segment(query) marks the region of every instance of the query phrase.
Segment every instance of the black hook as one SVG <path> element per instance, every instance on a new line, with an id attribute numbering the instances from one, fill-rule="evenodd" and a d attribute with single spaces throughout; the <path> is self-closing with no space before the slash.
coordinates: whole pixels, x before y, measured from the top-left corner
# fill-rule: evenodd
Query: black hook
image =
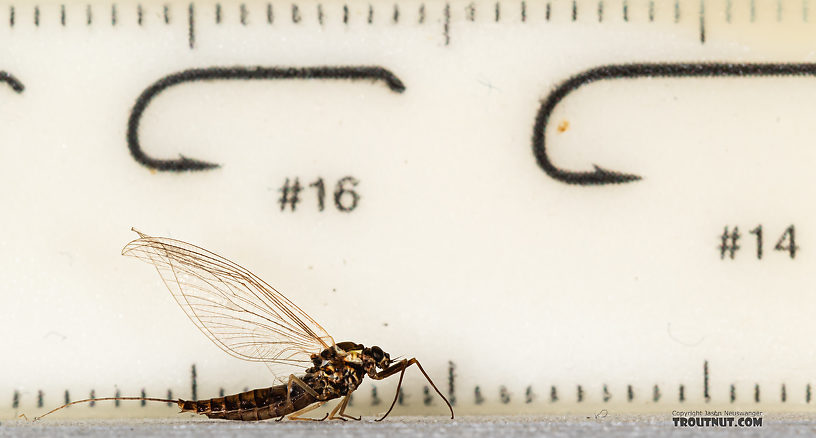
<path id="1" fill-rule="evenodd" d="M 751 77 L 774 76 L 816 76 L 816 64 L 806 63 L 797 64 L 779 63 L 659 63 L 655 64 L 638 64 L 608 65 L 591 69 L 572 77 L 554 89 L 540 107 L 535 120 L 533 136 L 533 152 L 539 165 L 550 177 L 567 184 L 588 185 L 620 184 L 640 180 L 641 176 L 608 170 L 593 164 L 595 170 L 591 172 L 580 172 L 564 170 L 553 165 L 547 154 L 545 146 L 545 133 L 550 116 L 556 105 L 571 92 L 584 85 L 601 80 L 649 77 Z"/>
<path id="2" fill-rule="evenodd" d="M 153 99 L 163 91 L 173 86 L 196 81 L 241 79 L 245 80 L 296 79 L 335 79 L 384 81 L 391 91 L 399 93 L 404 91 L 405 87 L 401 80 L 388 70 L 381 67 L 324 67 L 292 68 L 237 67 L 217 67 L 186 70 L 163 77 L 144 90 L 137 100 L 131 112 L 127 129 L 127 143 L 131 154 L 136 161 L 149 168 L 161 171 L 199 171 L 219 167 L 219 164 L 193 159 L 180 155 L 179 159 L 166 160 L 153 158 L 144 153 L 139 142 L 138 134 L 139 124 L 144 111 Z"/>

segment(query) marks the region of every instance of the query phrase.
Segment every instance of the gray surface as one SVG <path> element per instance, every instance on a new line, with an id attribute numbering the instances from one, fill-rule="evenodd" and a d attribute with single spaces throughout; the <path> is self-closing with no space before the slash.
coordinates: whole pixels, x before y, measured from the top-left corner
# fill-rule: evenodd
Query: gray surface
<path id="1" fill-rule="evenodd" d="M 757 428 L 677 428 L 672 425 L 669 415 L 609 415 L 604 418 L 588 418 L 584 416 L 516 416 L 505 417 L 477 416 L 459 418 L 452 420 L 442 417 L 392 417 L 381 423 L 368 420 L 357 422 L 273 422 L 250 423 L 207 420 L 123 420 L 59 421 L 36 423 L 27 423 L 23 421 L 5 421 L 0 426 L 0 437 L 48 437 L 71 436 L 95 437 L 120 436 L 193 437 L 197 438 L 230 436 L 253 437 L 284 437 L 288 438 L 311 437 L 437 437 L 537 437 L 545 436 L 560 437 L 587 436 L 622 437 L 676 437 L 708 435 L 749 437 L 760 436 L 816 436 L 816 414 L 767 414 L 763 416 L 764 426 Z"/>

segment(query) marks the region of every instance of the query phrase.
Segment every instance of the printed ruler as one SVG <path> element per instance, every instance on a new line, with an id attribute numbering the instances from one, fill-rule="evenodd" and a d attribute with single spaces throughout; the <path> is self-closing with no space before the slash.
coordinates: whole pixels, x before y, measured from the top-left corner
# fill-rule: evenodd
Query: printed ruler
<path id="1" fill-rule="evenodd" d="M 266 367 L 225 356 L 188 322 L 151 268 L 118 255 L 136 227 L 147 234 L 184 239 L 234 260 L 278 288 L 340 340 L 379 345 L 394 356 L 417 357 L 460 414 L 479 413 L 637 411 L 661 412 L 703 406 L 798 412 L 811 409 L 814 401 L 814 223 L 813 198 L 816 4 L 807 0 L 640 0 L 364 1 L 172 2 L 3 2 L 0 7 L 0 202 L 4 207 L 0 243 L 2 362 L 0 409 L 4 418 L 41 413 L 67 399 L 129 395 L 207 398 L 275 383 Z M 415 370 L 409 370 L 396 414 L 445 414 L 445 407 Z M 70 408 L 59 415 L 79 417 L 175 415 L 176 407 L 103 402 Z M 391 380 L 361 385 L 348 412 L 366 415 L 385 411 L 397 384 Z"/>

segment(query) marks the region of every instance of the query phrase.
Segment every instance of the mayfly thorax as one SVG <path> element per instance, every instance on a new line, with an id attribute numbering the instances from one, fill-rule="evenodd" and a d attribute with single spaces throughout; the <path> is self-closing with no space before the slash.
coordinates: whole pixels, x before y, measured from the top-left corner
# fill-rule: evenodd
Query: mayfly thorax
<path id="1" fill-rule="evenodd" d="M 378 380 L 400 373 L 396 395 L 390 407 L 380 420 L 388 415 L 396 403 L 405 371 L 410 365 L 416 365 L 434 389 L 446 403 L 453 419 L 453 409 L 415 358 L 394 361 L 379 346 L 368 347 L 352 342 L 335 343 L 333 338 L 312 318 L 278 291 L 243 267 L 200 247 L 174 239 L 148 236 L 134 229 L 140 236 L 122 249 L 122 255 L 135 257 L 153 265 L 177 302 L 191 320 L 207 337 L 228 354 L 243 360 L 262 362 L 270 366 L 301 367 L 300 375 L 289 374 L 286 383 L 227 396 L 197 401 L 134 397 L 97 398 L 93 400 L 140 400 L 177 403 L 183 412 L 194 412 L 212 418 L 251 421 L 286 417 L 293 420 L 358 419 L 344 413 L 350 397 L 366 376 Z M 334 399 L 342 399 L 330 413 L 319 419 L 307 418 L 302 415 Z M 90 401 L 79 400 L 54 409 L 43 416 L 70 405 Z"/>

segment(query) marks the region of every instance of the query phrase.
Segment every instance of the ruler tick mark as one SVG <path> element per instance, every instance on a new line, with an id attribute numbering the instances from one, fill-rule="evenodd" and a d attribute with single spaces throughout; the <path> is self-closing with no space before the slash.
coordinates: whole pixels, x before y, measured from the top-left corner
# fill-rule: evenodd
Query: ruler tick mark
<path id="1" fill-rule="evenodd" d="M 60 22 L 63 27 L 66 25 L 66 11 L 65 6 L 66 5 L 62 4 L 60 6 Z"/>
<path id="2" fill-rule="evenodd" d="M 91 26 L 93 21 L 92 6 L 87 4 L 86 9 L 86 24 L 87 26 Z"/>
<path id="3" fill-rule="evenodd" d="M 576 394 L 577 400 L 578 404 L 579 403 L 583 402 L 584 394 L 584 393 L 583 389 L 581 385 L 577 385 L 577 390 L 576 388 L 577 396 Z"/>
<path id="4" fill-rule="evenodd" d="M 706 39 L 705 28 L 705 0 L 700 0 L 699 21 L 699 34 L 700 44 L 704 44 Z"/>
<path id="5" fill-rule="evenodd" d="M 292 22 L 296 24 L 300 23 L 301 19 L 299 8 L 297 4 L 292 4 L 291 13 L 291 18 Z"/>
<path id="6" fill-rule="evenodd" d="M 678 23 L 680 19 L 680 5 L 679 0 L 675 0 L 674 7 L 674 23 Z"/>
<path id="7" fill-rule="evenodd" d="M 736 392 L 735 385 L 733 384 L 730 385 L 729 394 L 730 402 L 733 403 L 735 402 L 736 398 Z"/>
<path id="8" fill-rule="evenodd" d="M 171 24 L 170 23 L 170 9 L 168 4 L 163 5 L 163 13 L 164 23 L 167 25 Z"/>
<path id="9" fill-rule="evenodd" d="M 368 7 L 367 23 L 370 25 L 373 24 L 374 12 L 374 10 L 373 5 L 369 4 Z"/>
<path id="10" fill-rule="evenodd" d="M 453 361 L 448 361 L 448 388 L 449 400 L 452 405 L 456 405 L 455 386 L 455 376 L 456 378 L 455 370 L 456 366 Z"/>
<path id="11" fill-rule="evenodd" d="M 502 385 L 499 390 L 500 400 L 503 404 L 509 404 L 511 400 L 511 395 L 509 391 L 506 387 L 506 386 Z"/>
<path id="12" fill-rule="evenodd" d="M 808 383 L 806 386 L 805 391 L 805 397 L 806 403 L 810 403 L 811 401 L 811 384 Z"/>
<path id="13" fill-rule="evenodd" d="M 274 15 L 273 6 L 271 3 L 267 3 L 267 9 L 266 7 L 267 17 L 267 23 L 271 25 L 274 21 Z"/>
<path id="14" fill-rule="evenodd" d="M 17 409 L 19 407 L 20 401 L 20 395 L 19 391 L 15 390 L 13 393 L 12 406 L 13 409 Z"/>
<path id="15" fill-rule="evenodd" d="M 422 3 L 419 8 L 419 18 L 418 20 L 419 24 L 424 24 L 425 20 L 426 12 L 424 3 Z"/>
<path id="16" fill-rule="evenodd" d="M 145 388 L 142 388 L 141 391 L 141 397 L 143 400 L 140 400 L 140 403 L 141 407 L 145 407 L 146 405 L 146 400 L 144 400 L 147 397 Z"/>
<path id="17" fill-rule="evenodd" d="M 36 27 L 39 27 L 40 21 L 40 10 L 38 4 L 34 9 L 34 23 Z"/>
<path id="18" fill-rule="evenodd" d="M 787 396 L 786 385 L 783 383 L 781 386 L 781 391 L 780 398 L 782 403 L 786 403 L 787 401 Z"/>
<path id="19" fill-rule="evenodd" d="M 681 403 L 685 401 L 685 389 L 683 384 L 681 384 L 679 385 L 678 394 L 678 399 Z"/>
<path id="20" fill-rule="evenodd" d="M 188 45 L 191 50 L 194 49 L 195 43 L 195 16 L 194 3 L 191 2 L 188 6 Z"/>
<path id="21" fill-rule="evenodd" d="M 197 391 L 198 387 L 197 380 L 197 375 L 196 368 L 195 364 L 192 364 L 191 369 L 191 399 L 194 401 L 198 400 L 197 399 Z"/>
<path id="22" fill-rule="evenodd" d="M 115 2 L 111 7 L 111 24 L 112 26 L 116 26 L 117 22 L 117 5 Z"/>
<path id="23" fill-rule="evenodd" d="M 704 361 L 704 392 L 703 390 L 704 398 L 706 403 L 710 402 L 711 398 L 709 390 L 709 371 L 708 360 Z"/>
<path id="24" fill-rule="evenodd" d="M 526 22 L 527 14 L 527 6 L 526 1 L 522 1 L 521 4 L 521 20 L 523 23 Z"/>
<path id="25" fill-rule="evenodd" d="M 466 14 L 466 20 L 471 22 L 475 21 L 475 14 L 476 8 L 474 4 L 475 3 L 470 3 L 466 8 L 465 10 Z"/>
<path id="26" fill-rule="evenodd" d="M 600 23 L 603 22 L 603 18 L 604 6 L 603 0 L 602 0 L 598 2 L 597 9 L 598 22 Z M 624 11 L 626 7 L 626 4 L 624 1 Z"/>
<path id="27" fill-rule="evenodd" d="M 546 21 L 550 21 L 551 17 L 551 3 L 549 2 L 547 2 L 545 12 L 545 17 Z"/>
<path id="28" fill-rule="evenodd" d="M 760 388 L 759 384 L 755 384 L 754 391 L 754 399 L 756 403 L 759 403 L 760 401 Z"/>
<path id="29" fill-rule="evenodd" d="M 138 4 L 137 7 L 137 24 L 140 26 L 144 25 L 143 24 L 143 8 L 141 4 Z"/>
<path id="30" fill-rule="evenodd" d="M 474 403 L 478 405 L 482 404 L 484 402 L 484 398 L 482 394 L 481 395 L 481 390 L 479 386 L 477 384 L 474 389 Z"/>
<path id="31" fill-rule="evenodd" d="M 497 22 L 499 22 L 501 17 L 501 10 L 500 3 L 496 1 L 495 8 L 494 21 Z"/>
<path id="32" fill-rule="evenodd" d="M 37 406 L 38 408 L 42 408 L 44 404 L 44 394 L 42 390 L 38 390 L 37 397 Z"/>
<path id="33" fill-rule="evenodd" d="M 577 9 L 577 0 L 573 0 L 572 5 L 572 20 L 574 23 L 577 19 L 578 10 Z"/>
<path id="34" fill-rule="evenodd" d="M 650 22 L 654 22 L 655 16 L 655 4 L 654 0 L 650 0 L 649 3 L 649 7 L 648 11 L 649 19 Z"/>
<path id="35" fill-rule="evenodd" d="M 216 3 L 215 8 L 215 23 L 220 25 L 222 21 L 222 7 L 220 3 Z"/>
<path id="36" fill-rule="evenodd" d="M 395 23 L 395 24 L 399 22 L 399 9 L 398 4 L 395 3 L 393 9 L 393 23 Z"/>
<path id="37" fill-rule="evenodd" d="M 446 2 L 444 10 L 444 22 L 443 29 L 445 45 L 447 47 L 450 43 L 450 4 Z"/>
<path id="38" fill-rule="evenodd" d="M 346 25 L 348 25 L 349 17 L 349 9 L 347 4 L 343 6 L 343 23 Z"/>
<path id="39" fill-rule="evenodd" d="M 15 10 L 14 6 L 10 6 L 9 23 L 10 27 L 12 27 L 13 28 L 15 24 Z"/>
<path id="40" fill-rule="evenodd" d="M 325 25 L 324 24 L 324 13 L 322 3 L 317 4 L 317 11 L 318 21 L 321 26 Z"/>
<path id="41" fill-rule="evenodd" d="M 550 396 L 550 401 L 553 402 L 553 403 L 558 401 L 559 399 L 556 386 L 552 385 L 551 387 Z"/>
<path id="42" fill-rule="evenodd" d="M 245 3 L 241 3 L 240 6 L 240 21 L 241 25 L 246 26 L 248 22 L 248 10 Z"/>
<path id="43" fill-rule="evenodd" d="M 652 398 L 655 403 L 659 401 L 661 397 L 659 386 L 655 384 L 653 387 L 653 396 Z"/>
<path id="44" fill-rule="evenodd" d="M 624 22 L 628 22 L 629 20 L 629 10 L 628 1 L 626 0 L 624 0 L 623 5 L 623 18 Z"/>

